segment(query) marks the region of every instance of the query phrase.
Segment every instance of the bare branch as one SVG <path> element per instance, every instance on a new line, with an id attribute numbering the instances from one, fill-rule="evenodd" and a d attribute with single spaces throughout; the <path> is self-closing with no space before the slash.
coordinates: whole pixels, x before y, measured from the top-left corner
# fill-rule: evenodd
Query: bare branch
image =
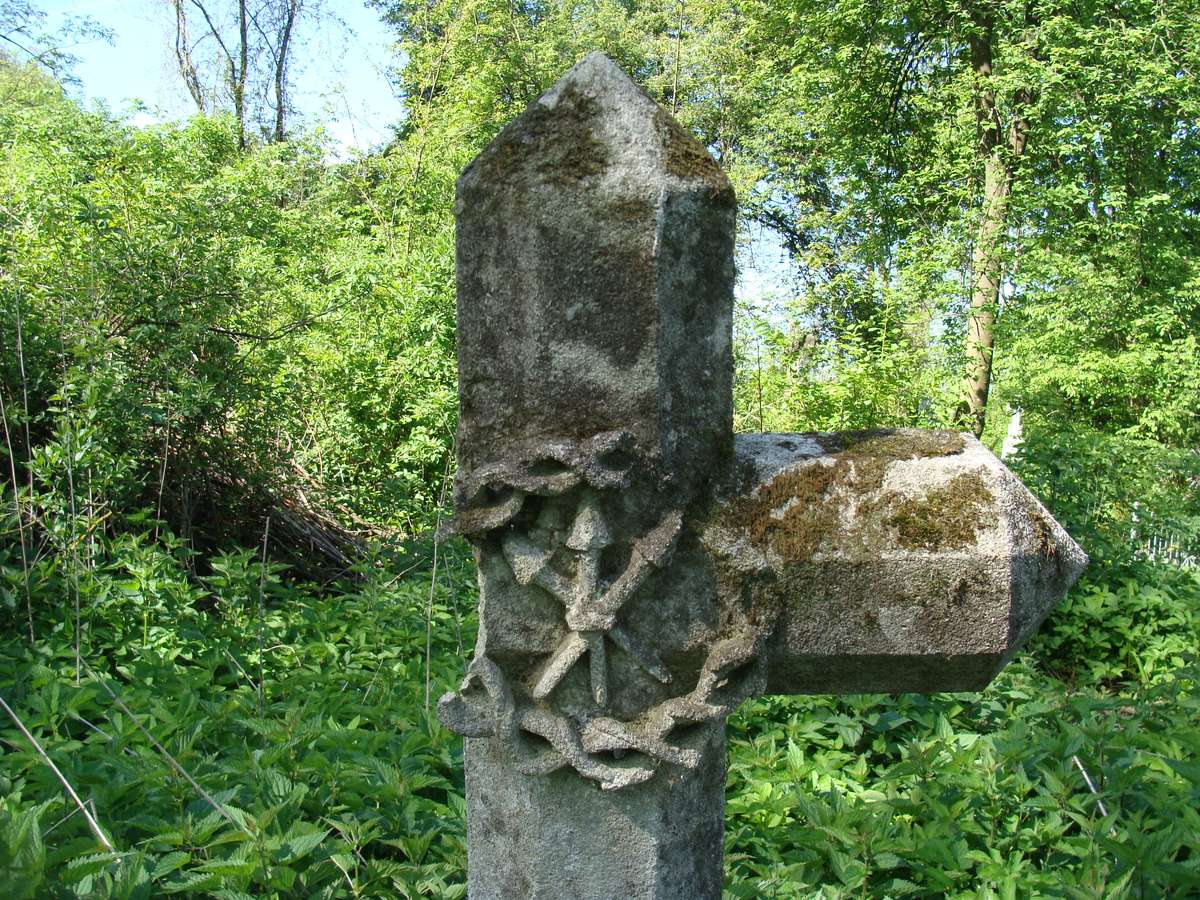
<path id="1" fill-rule="evenodd" d="M 229 50 L 206 8 L 200 0 L 189 0 L 200 12 L 204 18 L 208 26 L 210 32 L 220 47 L 232 72 L 233 64 L 234 66 L 232 55 Z"/>
<path id="2" fill-rule="evenodd" d="M 275 121 L 274 140 L 279 143 L 285 139 L 286 92 L 286 70 L 290 42 L 295 21 L 300 9 L 302 0 L 286 0 L 287 4 L 286 14 L 282 25 L 278 50 L 275 56 L 274 81 L 276 110 L 275 111 Z"/>
<path id="3" fill-rule="evenodd" d="M 176 17 L 174 52 L 180 74 L 200 113 L 206 113 L 206 105 L 196 66 L 192 57 L 188 34 L 186 13 L 181 0 L 171 0 Z"/>

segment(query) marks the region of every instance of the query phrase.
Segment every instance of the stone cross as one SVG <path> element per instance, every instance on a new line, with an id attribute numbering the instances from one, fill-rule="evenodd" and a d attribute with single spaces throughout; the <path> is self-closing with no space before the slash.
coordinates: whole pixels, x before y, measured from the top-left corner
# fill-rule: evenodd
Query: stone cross
<path id="1" fill-rule="evenodd" d="M 765 694 L 978 690 L 987 684 L 1081 572 L 1086 556 L 1017 479 L 974 438 L 954 432 L 888 430 L 834 434 L 733 434 L 731 334 L 735 201 L 729 181 L 704 148 L 601 53 L 587 56 L 500 133 L 459 178 L 456 208 L 460 408 L 454 529 L 474 544 L 480 588 L 478 644 L 463 683 L 438 704 L 444 724 L 465 737 L 470 898 L 719 898 L 722 881 L 726 717 L 747 697 Z"/>

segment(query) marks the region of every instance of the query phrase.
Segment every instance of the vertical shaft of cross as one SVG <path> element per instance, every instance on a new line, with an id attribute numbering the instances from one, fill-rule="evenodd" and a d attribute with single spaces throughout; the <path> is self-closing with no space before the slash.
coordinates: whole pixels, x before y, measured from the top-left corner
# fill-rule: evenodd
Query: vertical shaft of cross
<path id="1" fill-rule="evenodd" d="M 626 435 L 623 446 L 597 452 L 596 467 L 618 469 L 631 455 L 657 466 L 677 491 L 691 490 L 708 479 L 732 450 L 732 309 L 734 194 L 727 179 L 705 150 L 605 56 L 593 52 L 513 122 L 466 169 L 458 181 L 457 254 L 460 402 L 459 436 L 460 472 L 470 475 L 491 464 L 529 456 L 534 445 L 618 433 Z M 571 467 L 547 446 L 541 471 L 548 482 Z M 480 481 L 459 478 L 459 502 L 476 502 Z"/>
<path id="2" fill-rule="evenodd" d="M 482 524 L 476 543 L 481 569 L 481 636 L 477 656 L 495 658 L 512 705 L 500 714 L 489 694 L 490 735 L 467 741 L 471 897 L 715 897 L 720 893 L 724 768 L 723 721 L 696 722 L 685 754 L 630 733 L 622 720 L 670 694 L 671 672 L 655 650 L 654 628 L 616 620 L 676 550 L 682 511 L 732 456 L 731 348 L 734 200 L 729 183 L 704 149 L 605 56 L 591 53 L 499 135 L 459 179 L 457 213 L 460 383 L 459 468 L 456 497 L 464 532 Z M 695 764 L 658 777 L 642 746 Z"/>
<path id="3" fill-rule="evenodd" d="M 465 752 L 467 770 L 469 886 L 471 900 L 536 900 L 632 898 L 661 898 L 665 900 L 715 900 L 720 897 L 723 878 L 725 743 L 723 722 L 707 727 L 703 741 L 696 744 L 702 760 L 698 770 L 682 770 L 678 777 L 645 783 L 629 790 L 605 791 L 567 768 L 536 777 L 519 772 L 494 740 L 467 738 Z"/>

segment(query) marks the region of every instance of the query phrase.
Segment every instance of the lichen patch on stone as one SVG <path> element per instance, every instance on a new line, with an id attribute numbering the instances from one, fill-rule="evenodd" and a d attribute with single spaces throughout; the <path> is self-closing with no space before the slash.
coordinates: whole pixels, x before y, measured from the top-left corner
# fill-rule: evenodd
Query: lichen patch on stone
<path id="1" fill-rule="evenodd" d="M 608 147 L 598 138 L 595 122 L 602 112 L 598 101 L 571 83 L 563 87 L 554 105 L 533 104 L 525 114 L 502 132 L 500 138 L 486 149 L 472 165 L 479 168 L 478 177 L 481 183 L 494 183 L 509 179 L 528 165 L 536 166 L 535 175 L 542 180 L 565 186 L 573 186 L 587 178 L 604 174 L 610 162 Z"/>
<path id="2" fill-rule="evenodd" d="M 654 120 L 661 136 L 665 154 L 665 167 L 669 174 L 682 179 L 701 179 L 708 182 L 715 190 L 725 191 L 729 189 L 729 183 L 719 166 L 702 144 L 665 111 L 659 110 Z"/>
<path id="3" fill-rule="evenodd" d="M 835 458 L 832 462 L 814 461 L 783 472 L 749 497 L 731 504 L 723 510 L 719 522 L 720 526 L 744 531 L 755 546 L 771 549 L 785 560 L 807 559 L 819 548 L 823 540 L 837 530 L 841 505 L 834 497 L 838 487 L 853 479 L 853 462 Z"/>
<path id="4" fill-rule="evenodd" d="M 818 435 L 817 440 L 827 452 L 840 455 L 851 454 L 858 457 L 878 458 L 892 461 L 928 457 L 941 457 L 962 453 L 966 446 L 961 433 L 950 431 L 927 431 L 912 429 L 870 429 Z"/>

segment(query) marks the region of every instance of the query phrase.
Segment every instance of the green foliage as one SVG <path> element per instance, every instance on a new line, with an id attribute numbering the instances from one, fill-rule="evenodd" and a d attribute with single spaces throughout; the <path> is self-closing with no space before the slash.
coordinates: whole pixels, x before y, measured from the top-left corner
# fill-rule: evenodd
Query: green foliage
<path id="1" fill-rule="evenodd" d="M 20 900 L 35 896 L 44 878 L 46 861 L 40 821 L 46 809 L 54 803 L 49 801 L 35 807 L 22 804 L 19 792 L 7 792 L 0 806 L 0 888 L 5 896 Z"/>
<path id="2" fill-rule="evenodd" d="M 1151 567 L 1141 564 L 1084 578 L 1034 640 L 1030 649 L 1051 669 L 1072 678 L 1081 672 L 1087 681 L 1150 684 L 1169 676 L 1200 648 L 1200 586 L 1195 571 L 1174 571 L 1166 567 Z"/>
<path id="3" fill-rule="evenodd" d="M 1145 897 L 1194 892 L 1200 885 L 1197 863 L 1200 788 L 1197 672 L 1193 659 L 1156 682 L 1113 695 L 1091 686 L 1076 690 L 1038 673 L 1026 662 L 1013 664 L 981 695 L 770 699 L 751 702 L 733 719 L 727 833 L 732 897 L 971 896 Z"/>
<path id="4" fill-rule="evenodd" d="M 1200 324 L 1197 259 L 1198 159 L 1197 21 L 1196 3 L 1106 5 L 1093 3 L 820 3 L 793 1 L 737 5 L 740 62 L 735 63 L 737 108 L 751 112 L 738 122 L 732 167 L 758 176 L 739 183 L 743 212 L 780 235 L 796 267 L 795 295 L 781 325 L 788 338 L 816 337 L 830 383 L 854 378 L 873 355 L 888 385 L 898 320 L 906 324 L 916 344 L 905 377 L 939 412 L 945 388 L 956 391 L 962 370 L 967 303 L 975 277 L 970 260 L 981 211 L 983 177 L 976 112 L 980 81 L 973 68 L 969 42 L 986 34 L 993 54 L 989 85 L 996 98 L 996 123 L 1005 135 L 1020 122 L 1028 137 L 1015 171 L 1002 247 L 1004 282 L 998 320 L 990 435 L 998 445 L 1005 405 L 1020 407 L 1064 430 L 1081 424 L 1108 433 L 1125 432 L 1177 447 L 1195 446 L 1197 335 Z M 808 370 L 786 352 L 766 355 L 795 393 L 823 392 Z M 946 387 L 931 391 L 914 370 L 921 368 Z M 944 352 L 923 354 L 924 342 L 942 343 Z"/>
<path id="5" fill-rule="evenodd" d="M 777 316 L 744 306 L 737 320 L 735 385 L 735 425 L 739 431 L 824 431 L 884 427 L 950 427 L 953 423 L 957 395 L 952 354 L 941 344 L 928 341 L 908 327 L 901 308 L 886 308 L 870 321 L 843 326 L 836 341 L 818 341 L 815 332 L 796 327 L 780 329 Z"/>
<path id="6" fill-rule="evenodd" d="M 279 567 L 246 550 L 215 556 L 211 575 L 195 581 L 179 544 L 128 534 L 106 551 L 92 575 L 78 680 L 69 610 L 36 621 L 37 645 L 16 634 L 4 640 L 0 689 L 96 814 L 118 851 L 103 855 L 39 757 L 11 726 L 2 731 L 8 750 L 0 767 L 0 869 L 29 896 L 462 896 L 465 858 L 461 743 L 428 715 L 425 700 L 427 634 L 431 642 L 430 698 L 455 683 L 473 630 L 474 571 L 459 549 L 447 548 L 431 596 L 428 563 L 400 577 L 423 557 L 373 559 L 350 581 L 320 590 L 286 582 Z M 1151 896 L 1198 887 L 1200 699 L 1193 653 L 1200 630 L 1200 578 L 1143 566 L 1143 580 L 1106 589 L 1097 578 L 1081 586 L 1025 656 L 980 695 L 777 698 L 752 701 L 731 721 L 727 839 L 729 896 Z M 51 572 L 34 590 L 59 593 L 65 574 Z M 13 592 L 21 573 L 9 566 L 6 586 Z"/>
<path id="7" fill-rule="evenodd" d="M 473 627 L 474 571 L 458 550 L 443 559 L 434 584 L 425 551 L 372 555 L 331 583 L 310 585 L 261 552 L 263 491 L 289 510 L 323 505 L 356 525 L 418 533 L 435 522 L 451 465 L 455 402 L 452 202 L 456 175 L 488 139 L 586 50 L 605 49 L 712 150 L 737 186 L 744 222 L 775 231 L 800 273 L 774 305 L 748 300 L 738 311 L 737 427 L 785 431 L 954 423 L 980 180 L 969 43 L 983 11 L 993 19 L 998 115 L 1010 123 L 1023 92 L 1030 139 L 1012 188 L 989 439 L 998 443 L 1004 404 L 1025 409 L 1026 441 L 1013 466 L 1091 554 L 1093 567 L 1015 665 L 981 695 L 769 699 L 749 703 L 731 724 L 727 888 L 730 896 L 1157 896 L 1200 892 L 1200 695 L 1193 652 L 1200 643 L 1198 578 L 1136 558 L 1139 536 L 1161 527 L 1197 534 L 1197 167 L 1196 4 L 933 3 L 420 3 L 377 1 L 398 35 L 406 115 L 384 151 L 334 164 L 317 138 L 239 150 L 235 124 L 219 118 L 140 129 L 74 103 L 37 65 L 0 58 L 0 393 L 4 414 L 0 469 L 0 690 L 89 804 L 118 850 L 103 854 L 39 755 L 5 722 L 0 770 L 0 894 L 7 896 L 464 896 L 462 746 L 429 715 L 429 701 L 457 679 Z M 29 29 L 29 4 L 0 1 L 0 27 Z"/>
<path id="8" fill-rule="evenodd" d="M 119 541 L 93 575 L 100 586 L 88 606 L 82 642 L 83 669 L 77 669 L 68 614 L 36 621 L 40 641 L 32 648 L 17 635 L 4 640 L 0 689 L 106 828 L 118 853 L 101 853 L 49 770 L 13 727 L 2 729 L 8 750 L 0 767 L 0 871 L 5 896 L 149 897 L 154 896 L 461 896 L 464 858 L 461 744 L 430 717 L 424 688 L 433 702 L 458 676 L 469 625 L 462 617 L 472 602 L 473 574 L 459 552 L 442 559 L 432 594 L 429 571 L 404 578 L 383 575 L 404 563 L 364 565 L 359 581 L 323 594 L 282 581 L 278 565 L 262 566 L 249 550 L 214 558 L 212 574 L 198 583 L 189 577 L 184 550 L 168 551 L 132 534 Z M 433 655 L 425 656 L 428 623 Z M 53 579 L 39 589 L 55 592 Z"/>
<path id="9" fill-rule="evenodd" d="M 29 79 L 26 70 L 0 60 L 0 217 L 0 322 L 6 349 L 0 364 L 8 434 L 18 466 L 36 458 L 44 476 L 26 500 L 40 507 L 66 478 L 90 485 L 91 505 L 123 516 L 149 506 L 167 517 L 179 531 L 209 545 L 240 538 L 238 515 L 225 515 L 238 494 L 266 484 L 284 492 L 296 480 L 326 503 L 340 504 L 380 525 L 417 527 L 431 521 L 453 430 L 453 326 L 449 263 L 444 242 L 408 255 L 394 250 L 395 234 L 378 228 L 366 173 L 354 166 L 328 166 L 321 145 L 300 140 L 239 153 L 232 121 L 197 118 L 186 125 L 133 130 L 101 112 L 90 113 Z M 91 433 L 95 457 L 65 466 L 67 444 L 84 442 L 82 417 L 104 425 Z"/>
<path id="10" fill-rule="evenodd" d="M 1015 470 L 1104 571 L 1128 562 L 1138 538 L 1164 527 L 1194 539 L 1200 529 L 1200 456 L 1193 450 L 1176 449 L 1149 438 L 1127 433 L 1113 434 L 1085 427 L 1055 427 L 1036 417 L 1027 421 L 1025 441 L 1011 461 Z"/>

